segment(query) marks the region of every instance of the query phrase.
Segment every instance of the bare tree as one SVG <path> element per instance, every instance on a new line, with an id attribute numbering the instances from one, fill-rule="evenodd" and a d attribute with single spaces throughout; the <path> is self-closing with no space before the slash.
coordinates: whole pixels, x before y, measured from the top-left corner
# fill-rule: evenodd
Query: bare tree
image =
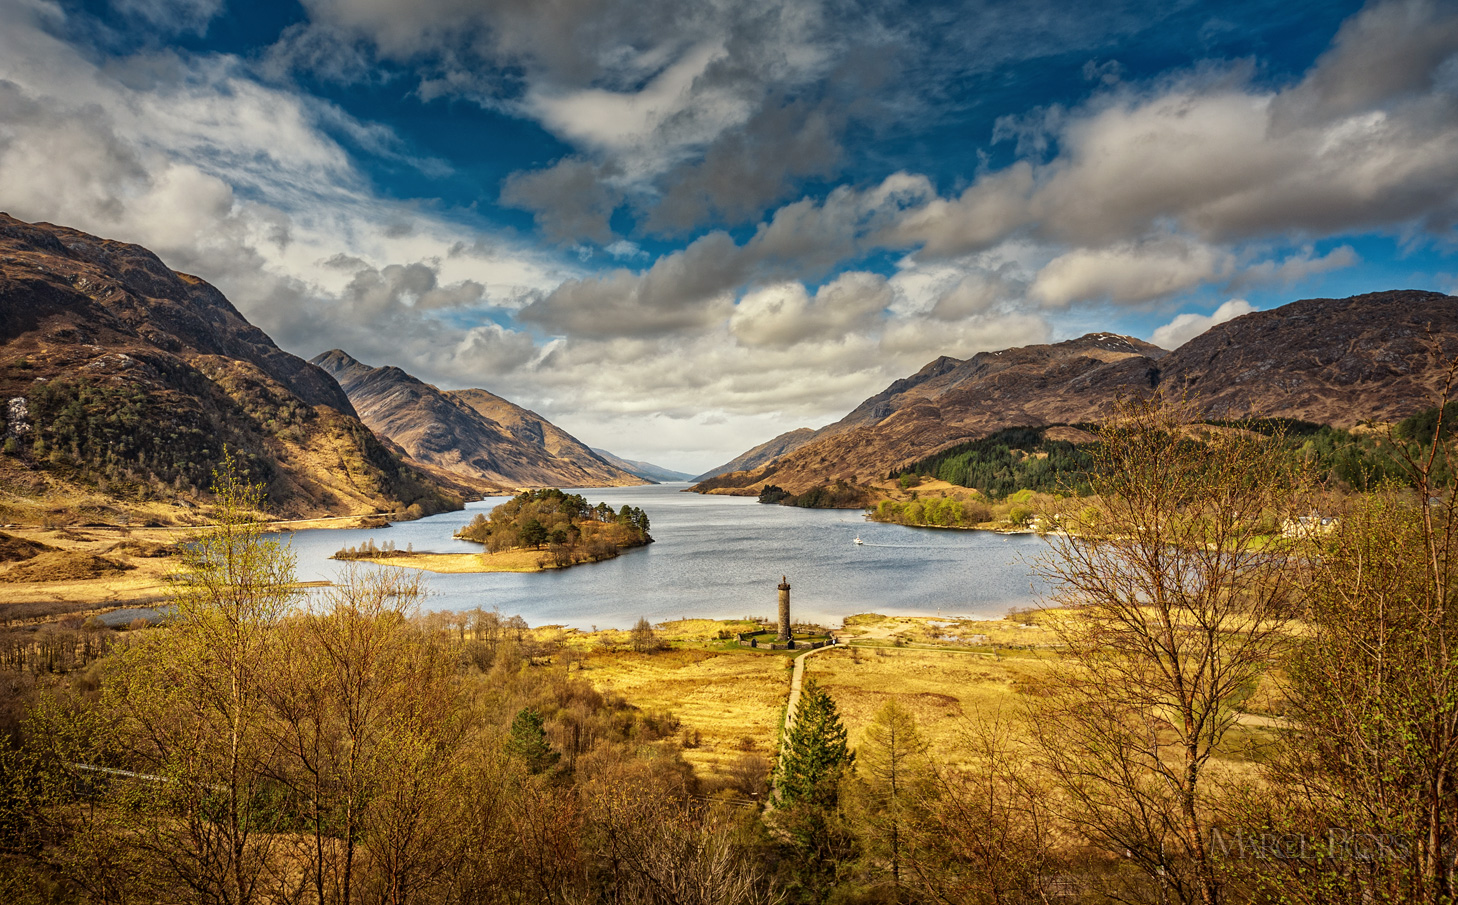
<path id="1" fill-rule="evenodd" d="M 428 842 L 420 831 L 423 822 L 448 811 L 438 799 L 455 791 L 446 785 L 447 761 L 460 739 L 455 692 L 451 685 L 455 661 L 444 639 L 435 639 L 411 622 L 425 589 L 417 572 L 349 565 L 323 597 L 323 611 L 300 613 L 283 626 L 280 663 L 269 695 L 276 717 L 272 725 L 282 752 L 274 776 L 295 790 L 311 825 L 312 844 L 307 860 L 315 901 L 349 904 L 364 885 L 383 901 L 398 901 L 439 867 L 420 847 Z M 359 876 L 361 851 L 372 873 Z"/>
<path id="2" fill-rule="evenodd" d="M 1208 769 L 1212 756 L 1235 722 L 1234 705 L 1266 668 L 1292 605 L 1293 578 L 1289 545 L 1271 531 L 1294 511 L 1297 480 L 1280 438 L 1248 430 L 1199 426 L 1182 409 L 1155 401 L 1123 402 L 1099 432 L 1090 479 L 1096 500 L 1059 514 L 1064 531 L 1051 538 L 1052 553 L 1041 566 L 1066 614 L 1053 622 L 1066 646 L 1067 669 L 1058 671 L 1058 693 L 1040 713 L 1038 725 L 1044 758 L 1068 799 L 1067 817 L 1095 842 L 1141 869 L 1159 899 L 1215 905 L 1223 897 L 1220 876 L 1206 843 L 1211 818 Z"/>
<path id="3" fill-rule="evenodd" d="M 276 746 L 266 727 L 270 716 L 265 690 L 271 680 L 270 661 L 278 622 L 296 602 L 293 554 L 266 537 L 255 515 L 262 507 L 261 489 L 242 482 L 228 456 L 215 476 L 215 524 L 183 547 L 183 565 L 172 586 L 176 616 L 166 629 L 149 633 L 124 653 L 104 692 L 126 759 L 133 767 L 166 780 L 144 785 L 149 806 L 136 812 L 148 819 L 135 838 L 159 864 L 164 865 L 201 901 L 246 905 L 262 896 L 275 839 L 272 811 L 259 806 Z"/>
<path id="4" fill-rule="evenodd" d="M 925 901 L 960 905 L 1046 903 L 1055 888 L 1054 870 L 1060 863 L 1054 854 L 1057 837 L 1052 793 L 1040 780 L 1033 755 L 1001 715 L 974 722 L 962 740 L 966 762 L 954 768 L 936 763 L 903 843 L 905 851 L 905 882 Z"/>
<path id="5" fill-rule="evenodd" d="M 686 789 L 666 786 L 661 777 L 626 766 L 589 784 L 584 792 L 599 861 L 597 901 L 630 905 L 755 905 L 782 900 L 765 875 L 734 843 L 734 826 L 737 822 L 733 804 L 714 805 L 689 800 Z"/>
<path id="6" fill-rule="evenodd" d="M 641 653 L 653 652 L 659 648 L 660 642 L 650 622 L 645 618 L 640 618 L 634 626 L 630 634 L 632 647 L 634 651 Z"/>
<path id="7" fill-rule="evenodd" d="M 1458 894 L 1458 602 L 1458 482 L 1451 468 L 1458 459 L 1450 422 L 1455 415 L 1444 392 L 1432 424 L 1389 437 L 1388 450 L 1405 465 L 1407 486 L 1393 483 L 1348 502 L 1330 533 L 1317 536 L 1303 614 L 1307 630 L 1293 645 L 1288 662 L 1292 710 L 1300 731 L 1293 735 L 1273 777 L 1283 794 L 1275 819 L 1286 829 L 1310 833 L 1326 866 L 1317 878 L 1268 864 L 1281 888 L 1306 901 L 1452 902 Z"/>

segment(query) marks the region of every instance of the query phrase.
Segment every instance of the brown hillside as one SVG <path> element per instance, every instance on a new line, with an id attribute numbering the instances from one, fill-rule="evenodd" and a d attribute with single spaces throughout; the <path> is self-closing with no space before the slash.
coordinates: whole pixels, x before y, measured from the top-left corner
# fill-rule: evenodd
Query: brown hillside
<path id="1" fill-rule="evenodd" d="M 834 482 L 867 483 L 952 444 L 975 439 L 1006 427 L 1077 423 L 1098 420 L 1117 396 L 1161 392 L 1189 400 L 1209 418 L 1288 417 L 1348 427 L 1367 420 L 1393 420 L 1430 406 L 1444 374 L 1442 363 L 1458 353 L 1458 299 L 1434 292 L 1394 291 L 1336 300 L 1311 299 L 1242 317 L 1215 327 L 1172 354 L 1137 339 L 1102 333 L 1060 343 L 981 353 L 964 361 L 942 357 L 861 404 L 843 419 L 817 432 L 815 438 L 757 468 L 719 476 L 699 485 L 705 491 L 755 493 L 768 482 L 795 493 Z"/>
<path id="2" fill-rule="evenodd" d="M 267 486 L 270 508 L 285 515 L 325 515 L 400 510 L 419 503 L 418 513 L 459 505 L 430 480 L 406 467 L 360 422 L 343 391 L 325 372 L 282 350 L 250 323 L 214 288 L 196 277 L 171 271 L 147 249 L 47 224 L 28 224 L 0 214 L 0 393 L 7 402 L 6 451 L 0 460 L 0 506 L 19 520 L 35 514 L 39 496 L 53 516 L 74 499 L 114 501 L 118 514 L 164 501 L 204 501 L 225 445 L 235 453 L 247 474 Z"/>
<path id="3" fill-rule="evenodd" d="M 412 461 L 486 489 L 499 488 L 633 485 L 644 481 L 605 462 L 579 441 L 539 416 L 483 390 L 442 391 L 395 367 L 370 367 L 338 349 L 316 356 L 312 361 L 336 379 L 368 426 L 406 452 Z"/>
<path id="4" fill-rule="evenodd" d="M 804 445 L 819 436 L 818 432 L 809 428 L 801 428 L 781 434 L 765 443 L 751 449 L 732 460 L 693 479 L 697 483 L 723 475 L 743 471 L 751 471 Z"/>

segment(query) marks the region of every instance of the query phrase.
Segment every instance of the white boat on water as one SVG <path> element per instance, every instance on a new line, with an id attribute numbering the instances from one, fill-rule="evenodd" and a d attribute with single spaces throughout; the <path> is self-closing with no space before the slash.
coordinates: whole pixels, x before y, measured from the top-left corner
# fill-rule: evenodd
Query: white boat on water
<path id="1" fill-rule="evenodd" d="M 854 539 L 853 543 L 857 545 L 863 545 L 863 541 L 858 535 Z"/>

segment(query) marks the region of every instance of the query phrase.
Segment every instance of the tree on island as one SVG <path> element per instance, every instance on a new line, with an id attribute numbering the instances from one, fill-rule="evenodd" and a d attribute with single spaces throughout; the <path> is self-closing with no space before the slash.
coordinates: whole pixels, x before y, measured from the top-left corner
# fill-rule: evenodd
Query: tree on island
<path id="1" fill-rule="evenodd" d="M 547 541 L 548 531 L 536 518 L 529 518 L 522 526 L 519 536 L 519 545 L 525 547 L 539 548 Z"/>
<path id="2" fill-rule="evenodd" d="M 559 567 L 585 561 L 596 561 L 613 557 L 621 550 L 651 543 L 648 516 L 639 508 L 624 505 L 617 513 L 603 502 L 591 507 L 580 494 L 568 494 L 556 488 L 525 492 L 493 509 L 489 515 L 479 514 L 456 534 L 459 538 L 484 544 L 490 554 L 519 548 L 538 550 L 550 543 L 552 562 Z"/>

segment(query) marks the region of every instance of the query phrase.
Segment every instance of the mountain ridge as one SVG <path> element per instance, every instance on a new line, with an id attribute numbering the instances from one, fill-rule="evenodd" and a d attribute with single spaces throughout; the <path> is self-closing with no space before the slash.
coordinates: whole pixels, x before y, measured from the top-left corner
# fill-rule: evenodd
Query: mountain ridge
<path id="1" fill-rule="evenodd" d="M 613 465 L 652 483 L 684 482 L 695 480 L 692 475 L 663 467 L 646 461 L 625 459 L 601 448 L 592 448 L 593 452 Z"/>
<path id="2" fill-rule="evenodd" d="M 794 494 L 832 483 L 870 484 L 908 463 L 1003 428 L 1098 421 L 1116 397 L 1160 391 L 1189 401 L 1207 418 L 1292 417 L 1344 426 L 1370 420 L 1389 421 L 1429 406 L 1443 374 L 1442 362 L 1458 353 L 1458 299 L 1438 292 L 1396 290 L 1341 299 L 1305 299 L 1222 323 L 1171 352 L 1132 337 L 1100 332 L 1061 342 L 980 353 L 963 360 L 942 356 L 857 405 L 847 416 L 752 467 L 707 478 L 695 487 L 703 492 L 754 494 L 771 482 Z M 740 457 L 748 460 L 763 444 Z"/>
<path id="3" fill-rule="evenodd" d="M 643 483 L 643 479 L 609 463 L 582 443 L 541 416 L 482 389 L 441 390 L 394 366 L 372 367 L 335 348 L 310 360 L 334 378 L 351 400 L 366 425 L 401 448 L 411 460 L 428 469 L 466 481 L 485 493 L 530 487 L 625 486 Z"/>
<path id="4" fill-rule="evenodd" d="M 407 467 L 361 423 L 346 395 L 325 372 L 278 348 L 264 332 L 247 321 L 219 290 L 193 275 L 172 271 L 149 249 L 52 224 L 24 222 L 0 213 L 0 392 L 10 401 L 4 456 L 0 456 L 0 507 L 26 518 L 47 497 L 83 499 L 105 519 L 163 500 L 182 506 L 189 496 L 203 501 L 225 448 L 233 453 L 246 478 L 265 484 L 270 507 L 280 514 L 303 516 L 402 512 L 424 513 L 461 505 L 460 498 L 428 477 Z"/>

